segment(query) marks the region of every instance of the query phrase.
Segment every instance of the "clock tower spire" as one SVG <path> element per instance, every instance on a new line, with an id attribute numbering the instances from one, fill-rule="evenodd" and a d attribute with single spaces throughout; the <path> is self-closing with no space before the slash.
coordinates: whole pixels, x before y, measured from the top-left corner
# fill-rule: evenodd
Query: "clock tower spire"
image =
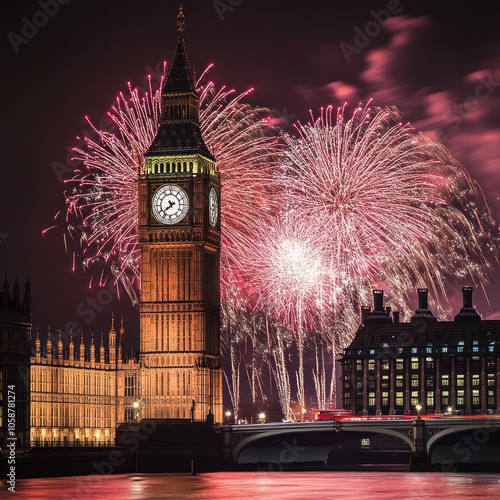
<path id="1" fill-rule="evenodd" d="M 191 418 L 191 408 L 195 408 L 194 419 L 222 422 L 222 374 L 220 366 L 220 218 L 219 210 L 220 182 L 216 161 L 204 143 L 199 124 L 199 99 L 188 61 L 184 40 L 185 18 L 181 7 L 177 18 L 178 32 L 177 48 L 162 91 L 158 133 L 147 152 L 138 180 L 139 210 L 139 228 L 141 292 L 140 296 L 141 396 L 144 418 Z"/>

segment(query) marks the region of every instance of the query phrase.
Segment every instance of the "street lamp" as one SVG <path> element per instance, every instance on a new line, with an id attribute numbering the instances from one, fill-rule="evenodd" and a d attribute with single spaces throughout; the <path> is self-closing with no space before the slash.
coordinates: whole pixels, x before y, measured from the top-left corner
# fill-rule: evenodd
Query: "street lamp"
<path id="1" fill-rule="evenodd" d="M 132 407 L 133 405 L 134 411 L 134 420 L 137 422 L 141 421 L 140 420 L 140 402 L 138 401 L 134 401 Z"/>
<path id="2" fill-rule="evenodd" d="M 265 423 L 265 417 L 266 417 L 265 413 L 261 412 L 258 416 L 261 422 L 261 423 Z"/>
<path id="3" fill-rule="evenodd" d="M 448 406 L 447 411 L 447 412 L 450 416 L 451 414 L 452 416 L 453 410 L 451 406 Z"/>
<path id="4" fill-rule="evenodd" d="M 417 403 L 415 407 L 417 411 L 417 418 L 420 419 L 420 413 L 422 409 L 422 405 L 421 407 L 420 403 Z"/>
<path id="5" fill-rule="evenodd" d="M 226 420 L 228 424 L 230 423 L 230 419 L 232 414 L 229 410 L 225 412 L 225 414 Z"/>

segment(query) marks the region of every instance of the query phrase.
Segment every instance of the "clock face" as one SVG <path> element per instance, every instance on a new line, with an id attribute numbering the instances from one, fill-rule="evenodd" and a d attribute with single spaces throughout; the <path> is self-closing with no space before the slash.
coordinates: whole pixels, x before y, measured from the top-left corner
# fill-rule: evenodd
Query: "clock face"
<path id="1" fill-rule="evenodd" d="M 218 219 L 218 200 L 217 191 L 212 187 L 209 194 L 209 222 L 212 227 L 216 227 Z"/>
<path id="2" fill-rule="evenodd" d="M 159 187 L 153 196 L 151 206 L 154 217 L 158 222 L 171 225 L 181 221 L 186 215 L 189 209 L 189 200 L 185 191 L 180 187 L 174 184 L 168 184 Z"/>

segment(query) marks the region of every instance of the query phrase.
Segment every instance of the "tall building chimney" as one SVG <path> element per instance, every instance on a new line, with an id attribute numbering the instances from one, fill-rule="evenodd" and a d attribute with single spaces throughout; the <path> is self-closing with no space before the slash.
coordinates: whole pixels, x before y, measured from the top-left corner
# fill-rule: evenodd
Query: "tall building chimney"
<path id="1" fill-rule="evenodd" d="M 378 289 L 373 291 L 373 296 L 374 308 L 369 315 L 365 319 L 363 323 L 368 324 L 375 322 L 380 323 L 391 323 L 392 321 L 390 317 L 386 313 L 384 306 L 383 290 Z"/>
<path id="2" fill-rule="evenodd" d="M 420 288 L 417 290 L 418 296 L 418 309 L 428 309 L 428 289 L 426 288 Z"/>
<path id="3" fill-rule="evenodd" d="M 383 304 L 383 290 L 373 290 L 374 311 L 384 311 Z"/>
<path id="4" fill-rule="evenodd" d="M 433 313 L 429 310 L 428 305 L 428 288 L 417 288 L 418 298 L 418 308 L 415 313 L 410 320 L 410 322 L 415 322 L 423 319 L 430 322 L 436 322 L 437 320 Z"/>
<path id="5" fill-rule="evenodd" d="M 472 304 L 472 294 L 473 288 L 469 286 L 464 286 L 466 287 L 462 287 L 463 301 L 463 306 L 458 314 L 454 318 L 455 321 L 468 322 L 474 322 L 482 320 L 480 316 L 476 311 Z"/>
<path id="6" fill-rule="evenodd" d="M 463 307 L 472 308 L 472 287 L 468 286 L 464 287 L 462 287 L 463 301 Z"/>

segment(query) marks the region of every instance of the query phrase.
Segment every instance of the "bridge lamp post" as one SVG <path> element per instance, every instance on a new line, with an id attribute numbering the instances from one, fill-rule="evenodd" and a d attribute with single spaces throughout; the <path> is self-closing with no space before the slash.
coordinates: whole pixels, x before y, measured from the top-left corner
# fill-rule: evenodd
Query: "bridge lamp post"
<path id="1" fill-rule="evenodd" d="M 260 423 L 265 423 L 265 419 L 266 417 L 265 413 L 261 412 L 258 416 L 260 421 L 262 422 Z"/>
<path id="2" fill-rule="evenodd" d="M 420 403 L 417 403 L 415 407 L 417 411 L 417 418 L 419 419 L 421 418 L 420 415 L 422 409 L 422 405 L 421 407 Z"/>
<path id="3" fill-rule="evenodd" d="M 230 419 L 232 414 L 229 410 L 225 412 L 225 414 L 226 420 L 228 424 L 230 423 Z"/>
<path id="4" fill-rule="evenodd" d="M 447 411 L 447 412 L 450 416 L 451 414 L 452 416 L 453 410 L 451 406 L 448 406 Z"/>

